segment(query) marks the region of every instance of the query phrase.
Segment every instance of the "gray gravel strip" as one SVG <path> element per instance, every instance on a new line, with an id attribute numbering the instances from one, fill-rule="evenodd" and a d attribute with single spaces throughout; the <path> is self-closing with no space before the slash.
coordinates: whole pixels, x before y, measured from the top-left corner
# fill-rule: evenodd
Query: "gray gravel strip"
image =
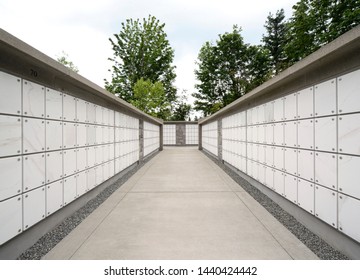
<path id="1" fill-rule="evenodd" d="M 85 205 L 70 216 L 53 229 L 40 238 L 36 243 L 20 255 L 16 260 L 40 260 L 44 256 L 52 249 L 75 228 L 88 216 L 98 207 L 119 188 L 134 174 L 146 163 L 154 157 L 158 152 L 156 152 L 148 157 L 140 164 L 136 166 L 125 174 L 120 179 L 97 195 L 96 197 L 91 200 Z"/>
<path id="2" fill-rule="evenodd" d="M 314 253 L 321 259 L 326 260 L 348 260 L 348 257 L 332 247 L 318 236 L 312 232 L 299 222 L 291 215 L 285 211 L 276 203 L 255 187 L 253 186 L 237 172 L 231 169 L 214 157 L 206 152 L 202 152 L 223 170 L 248 193 L 258 202 L 293 234 Z"/>

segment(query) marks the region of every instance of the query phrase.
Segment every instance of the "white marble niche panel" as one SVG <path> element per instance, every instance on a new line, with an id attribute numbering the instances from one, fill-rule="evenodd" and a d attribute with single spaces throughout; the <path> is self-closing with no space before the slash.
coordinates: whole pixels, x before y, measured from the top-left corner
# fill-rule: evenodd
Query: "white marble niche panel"
<path id="1" fill-rule="evenodd" d="M 274 151 L 274 168 L 278 169 L 283 171 L 284 169 L 284 148 L 280 147 L 275 147 L 275 146 L 273 147 Z"/>
<path id="2" fill-rule="evenodd" d="M 77 125 L 76 123 L 76 129 L 77 143 L 77 147 L 85 147 L 87 144 L 87 124 L 78 123 Z"/>
<path id="3" fill-rule="evenodd" d="M 87 150 L 87 164 L 88 168 L 95 166 L 96 162 L 96 152 L 95 148 L 97 147 L 93 146 L 95 147 L 88 147 Z"/>
<path id="4" fill-rule="evenodd" d="M 261 124 L 265 122 L 265 107 L 264 107 L 265 105 L 263 104 L 258 106 L 257 115 L 257 120 L 259 124 Z"/>
<path id="5" fill-rule="evenodd" d="M 109 143 L 109 135 L 111 127 L 103 126 L 102 128 L 103 132 L 102 137 L 103 137 L 102 139 L 102 143 L 107 144 L 105 143 Z"/>
<path id="6" fill-rule="evenodd" d="M 315 181 L 316 183 L 329 188 L 332 189 L 337 190 L 337 159 L 335 154 L 327 153 L 316 152 L 315 155 Z"/>
<path id="7" fill-rule="evenodd" d="M 63 184 L 64 202 L 64 206 L 68 204 L 77 198 L 77 180 L 76 175 L 74 175 L 63 179 Z"/>
<path id="8" fill-rule="evenodd" d="M 338 123 L 339 127 L 338 132 L 338 138 L 339 152 L 357 155 L 360 155 L 360 114 L 354 114 L 350 115 L 345 115 L 338 118 L 339 119 Z"/>
<path id="9" fill-rule="evenodd" d="M 338 218 L 337 213 L 337 193 L 334 191 L 327 188 L 325 188 L 321 186 L 315 185 L 315 216 L 334 227 L 337 228 L 337 222 Z"/>
<path id="10" fill-rule="evenodd" d="M 96 146 L 94 147 L 95 149 L 95 161 L 96 165 L 103 163 L 103 150 L 102 146 Z"/>
<path id="11" fill-rule="evenodd" d="M 50 183 L 57 180 L 62 179 L 63 175 L 63 161 L 62 156 L 63 158 L 63 152 L 61 151 L 54 151 L 56 152 L 52 152 L 46 153 L 46 183 Z"/>
<path id="12" fill-rule="evenodd" d="M 290 201 L 296 204 L 298 203 L 298 199 L 297 194 L 298 190 L 297 181 L 297 177 L 284 173 L 284 196 Z"/>
<path id="13" fill-rule="evenodd" d="M 332 80 L 326 81 L 315 86 L 314 94 L 315 104 L 315 115 L 316 117 L 336 114 L 337 110 L 336 107 L 337 98 L 336 91 L 336 81 L 337 80 L 333 79 Z"/>
<path id="14" fill-rule="evenodd" d="M 73 174 L 77 172 L 76 164 L 77 162 L 76 156 L 77 150 L 75 149 L 71 149 L 69 150 L 64 150 L 63 153 L 63 171 L 64 177 L 73 175 Z"/>
<path id="15" fill-rule="evenodd" d="M 262 164 L 265 164 L 266 162 L 266 146 L 264 145 L 258 145 L 258 162 Z"/>
<path id="16" fill-rule="evenodd" d="M 46 150 L 48 151 L 62 149 L 62 141 L 63 137 L 62 122 L 60 121 L 56 121 L 46 120 Z"/>
<path id="17" fill-rule="evenodd" d="M 20 194 L 22 189 L 22 162 L 21 157 L 11 157 L 9 158 L 0 158 L 0 176 L 1 180 L 0 187 L 0 201 L 16 195 Z"/>
<path id="18" fill-rule="evenodd" d="M 95 112 L 96 110 L 95 114 L 96 118 L 95 116 L 95 123 L 99 125 L 103 124 L 103 107 L 98 105 L 95 105 Z"/>
<path id="19" fill-rule="evenodd" d="M 78 197 L 84 194 L 88 191 L 87 182 L 87 171 L 82 171 L 84 172 L 81 172 L 76 175 L 77 177 L 77 195 Z"/>
<path id="20" fill-rule="evenodd" d="M 339 194 L 338 205 L 339 209 L 338 207 L 339 230 L 359 242 L 360 242 L 360 228 L 359 217 L 358 213 L 360 213 L 360 200 L 341 194 Z"/>
<path id="21" fill-rule="evenodd" d="M 273 167 L 274 165 L 274 151 L 273 146 L 265 146 L 265 153 L 266 165 L 270 167 Z"/>
<path id="22" fill-rule="evenodd" d="M 253 131 L 254 127 L 252 126 L 248 126 L 247 129 L 247 142 L 253 142 Z"/>
<path id="23" fill-rule="evenodd" d="M 288 148 L 284 148 L 284 171 L 292 175 L 296 176 L 297 174 L 297 150 L 295 149 Z"/>
<path id="24" fill-rule="evenodd" d="M 253 159 L 253 145 L 255 144 L 251 143 L 248 143 L 247 146 L 247 158 L 249 159 Z"/>
<path id="25" fill-rule="evenodd" d="M 315 149 L 318 150 L 324 151 L 335 152 L 337 151 L 337 130 L 336 117 L 327 117 L 323 118 L 319 118 L 315 119 Z"/>
<path id="26" fill-rule="evenodd" d="M 360 183 L 359 185 L 360 179 L 360 157 L 354 156 L 342 155 L 338 155 L 338 190 L 341 192 L 354 197 L 360 200 Z"/>
<path id="27" fill-rule="evenodd" d="M 96 141 L 96 127 L 98 126 L 94 125 L 88 125 L 87 128 L 87 144 L 91 146 L 94 145 L 95 145 Z"/>
<path id="28" fill-rule="evenodd" d="M 28 116 L 43 118 L 44 118 L 45 114 L 45 87 L 41 85 L 25 80 L 23 80 L 23 102 L 22 100 L 23 108 L 23 115 Z"/>
<path id="29" fill-rule="evenodd" d="M 284 173 L 280 171 L 276 170 L 274 170 L 274 183 L 273 190 L 279 194 L 283 196 L 284 196 Z"/>
<path id="30" fill-rule="evenodd" d="M 95 167 L 96 179 L 96 186 L 100 185 L 104 180 L 103 173 L 103 164 L 101 165 L 99 165 Z"/>
<path id="31" fill-rule="evenodd" d="M 63 182 L 64 181 L 60 180 L 46 186 L 46 215 L 48 216 L 52 214 L 58 210 L 63 207 Z"/>
<path id="32" fill-rule="evenodd" d="M 288 147 L 292 147 L 296 148 L 297 146 L 297 122 L 295 121 L 291 121 L 289 122 L 285 122 L 284 125 L 284 145 Z"/>
<path id="33" fill-rule="evenodd" d="M 45 120 L 28 118 L 23 118 L 23 149 L 24 149 L 23 153 L 26 154 L 28 153 L 43 152 L 45 151 Z"/>
<path id="34" fill-rule="evenodd" d="M 112 160 L 107 163 L 109 168 L 109 176 L 112 177 L 115 175 L 114 164 L 115 166 L 115 162 L 116 161 Z M 135 155 L 134 160 L 135 163 L 137 161 L 137 157 Z"/>
<path id="35" fill-rule="evenodd" d="M 253 108 L 246 110 L 247 125 L 253 125 L 253 118 L 252 116 L 253 112 Z"/>
<path id="36" fill-rule="evenodd" d="M 271 167 L 267 166 L 265 170 L 265 183 L 264 185 L 271 189 L 273 189 L 274 183 L 274 171 Z"/>
<path id="37" fill-rule="evenodd" d="M 262 144 L 266 143 L 266 125 L 259 125 L 258 128 L 258 143 L 262 143 Z"/>
<path id="38" fill-rule="evenodd" d="M 63 114 L 62 116 L 63 111 L 62 96 L 63 94 L 60 92 L 52 89 L 46 88 L 45 106 L 46 118 L 51 119 L 62 120 Z"/>
<path id="39" fill-rule="evenodd" d="M 273 101 L 273 109 L 274 115 L 273 113 L 274 119 L 272 120 L 276 122 L 280 121 L 283 121 L 284 119 L 284 102 L 283 98 L 280 98 Z"/>
<path id="40" fill-rule="evenodd" d="M 20 155 L 22 148 L 22 140 L 21 142 L 22 136 L 21 119 L 20 117 L 4 116 L 0 115 L 0 125 L 1 129 L 0 138 L 0 157 L 15 155 Z"/>
<path id="41" fill-rule="evenodd" d="M 22 94 L 21 93 L 21 79 L 15 76 L 0 71 L 0 100 L 6 100 L 6 102 L 0 102 L 0 113 L 7 114 L 20 115 L 21 113 Z"/>
<path id="42" fill-rule="evenodd" d="M 76 98 L 72 96 L 67 94 L 63 94 L 63 120 L 65 121 L 69 121 L 73 122 L 76 121 Z"/>
<path id="43" fill-rule="evenodd" d="M 109 109 L 107 109 L 108 111 L 109 119 L 109 123 L 108 121 L 109 126 L 110 126 L 114 127 L 115 125 L 115 112 L 113 110 Z"/>
<path id="44" fill-rule="evenodd" d="M 87 123 L 87 106 L 88 102 L 84 101 L 85 100 L 79 99 L 77 97 L 76 102 L 76 118 L 77 122 L 83 123 Z"/>
<path id="45" fill-rule="evenodd" d="M 23 230 L 25 230 L 45 218 L 46 208 L 46 199 L 45 186 L 44 186 L 24 194 L 23 195 Z"/>
<path id="46" fill-rule="evenodd" d="M 297 95 L 297 118 L 301 119 L 306 118 L 310 118 L 314 116 L 314 102 L 313 87 L 309 87 L 298 92 Z"/>
<path id="47" fill-rule="evenodd" d="M 0 202 L 0 225 L 1 223 L 0 232 L 0 245 L 1 245 L 17 235 L 22 232 L 23 225 L 22 224 L 23 217 L 22 204 L 22 195 L 20 195 L 10 199 Z"/>
<path id="48" fill-rule="evenodd" d="M 76 142 L 76 124 L 77 123 L 63 122 L 63 148 L 72 148 L 76 147 L 77 143 Z"/>
<path id="49" fill-rule="evenodd" d="M 103 143 L 103 135 L 104 127 L 102 126 L 96 126 L 96 139 L 95 144 L 97 144 L 98 145 Z"/>
<path id="50" fill-rule="evenodd" d="M 76 162 L 77 172 L 85 170 L 87 167 L 87 148 L 79 148 L 78 150 L 77 148 Z"/>
<path id="51" fill-rule="evenodd" d="M 274 143 L 272 144 L 280 146 L 284 145 L 284 123 L 276 123 L 272 124 L 274 125 L 273 129 L 274 133 Z"/>
<path id="52" fill-rule="evenodd" d="M 284 121 L 293 120 L 297 118 L 297 95 L 295 92 L 284 97 Z"/>
<path id="53" fill-rule="evenodd" d="M 299 177 L 309 181 L 314 182 L 314 169 L 315 164 L 314 153 L 313 151 L 303 150 L 298 150 L 298 159 L 297 157 L 298 165 L 298 175 Z"/>
<path id="54" fill-rule="evenodd" d="M 360 111 L 360 82 L 359 84 L 360 78 L 360 70 L 357 70 L 342 76 L 338 77 L 337 81 L 338 91 L 338 113 L 340 114 L 352 112 L 356 112 Z"/>
<path id="55" fill-rule="evenodd" d="M 95 124 L 96 122 L 96 105 L 91 103 L 88 103 L 87 106 L 87 119 L 90 124 Z"/>
<path id="56" fill-rule="evenodd" d="M 102 124 L 108 126 L 109 126 L 109 109 L 107 108 L 103 108 L 103 120 Z"/>
<path id="57" fill-rule="evenodd" d="M 269 123 L 265 125 L 265 143 L 268 144 L 273 144 L 274 140 L 274 125 Z"/>
<path id="58" fill-rule="evenodd" d="M 274 106 L 273 102 L 269 102 L 265 104 L 264 105 L 264 111 L 265 123 L 269 123 L 273 121 L 274 117 Z"/>
<path id="59" fill-rule="evenodd" d="M 103 177 L 104 181 L 108 180 L 110 177 L 109 166 L 108 162 L 107 162 L 103 164 Z"/>
<path id="60" fill-rule="evenodd" d="M 96 187 L 96 176 L 95 167 L 88 169 L 87 176 L 87 185 L 88 190 L 90 190 Z"/>
<path id="61" fill-rule="evenodd" d="M 36 188 L 41 186 L 45 184 L 46 174 L 45 175 L 46 160 L 45 153 L 41 153 L 37 154 L 27 155 L 23 157 L 23 191 L 25 192 Z"/>
<path id="62" fill-rule="evenodd" d="M 315 191 L 314 184 L 304 180 L 300 179 L 298 179 L 298 205 L 305 210 L 310 213 L 314 215 L 315 194 Z"/>
<path id="63" fill-rule="evenodd" d="M 304 119 L 306 120 L 302 120 L 298 121 L 297 129 L 298 129 L 297 145 L 299 148 L 308 149 L 314 149 L 314 120 L 312 119 Z"/>

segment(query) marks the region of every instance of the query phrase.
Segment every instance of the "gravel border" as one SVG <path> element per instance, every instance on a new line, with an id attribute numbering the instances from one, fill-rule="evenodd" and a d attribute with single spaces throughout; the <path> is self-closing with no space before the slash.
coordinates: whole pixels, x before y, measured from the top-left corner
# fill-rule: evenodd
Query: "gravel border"
<path id="1" fill-rule="evenodd" d="M 284 210 L 276 203 L 263 193 L 251 184 L 237 172 L 228 167 L 213 156 L 206 152 L 201 151 L 224 171 L 237 183 L 258 202 L 273 216 L 282 224 L 316 255 L 322 260 L 348 260 L 349 258 L 337 250 L 332 247 L 317 235 L 312 232 L 298 221 L 291 215 Z"/>
<path id="2" fill-rule="evenodd" d="M 142 167 L 160 152 L 158 151 L 146 157 L 141 164 L 139 164 L 133 168 L 128 171 L 120 178 L 113 184 L 108 187 L 101 192 L 94 198 L 89 201 L 82 207 L 70 216 L 65 219 L 58 225 L 40 238 L 34 245 L 29 248 L 18 257 L 17 260 L 40 260 L 44 256 L 52 249 L 87 217 L 120 187 Z"/>

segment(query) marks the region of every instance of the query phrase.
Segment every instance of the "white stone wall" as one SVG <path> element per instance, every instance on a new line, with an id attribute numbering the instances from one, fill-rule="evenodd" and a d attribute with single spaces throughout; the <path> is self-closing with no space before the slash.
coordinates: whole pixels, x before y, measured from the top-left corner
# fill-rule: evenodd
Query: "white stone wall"
<path id="1" fill-rule="evenodd" d="M 218 154 L 218 127 L 217 120 L 213 122 L 209 123 L 202 126 L 202 148 L 206 150 L 217 156 Z"/>
<path id="2" fill-rule="evenodd" d="M 198 145 L 198 136 L 199 138 L 198 131 L 198 125 L 196 124 L 186 124 L 186 144 L 189 145 Z"/>
<path id="3" fill-rule="evenodd" d="M 352 72 L 289 94 L 284 97 L 271 101 L 227 117 L 222 119 L 222 138 L 223 160 L 250 176 L 287 199 L 343 233 L 360 242 L 360 174 L 360 70 Z M 204 125 L 203 134 L 204 148 L 209 150 L 209 132 Z"/>
<path id="4" fill-rule="evenodd" d="M 166 145 L 176 145 L 176 125 L 174 124 L 164 124 L 163 129 L 163 144 Z"/>
<path id="5" fill-rule="evenodd" d="M 160 136 L 160 129 L 158 125 L 155 125 L 151 123 L 144 121 L 144 156 L 146 156 L 160 148 L 160 140 L 159 142 Z"/>
<path id="6" fill-rule="evenodd" d="M 0 71 L 0 230 L 0 245 L 39 222 L 132 164 L 139 160 L 139 123 L 138 119 L 74 97 L 70 95 Z"/>

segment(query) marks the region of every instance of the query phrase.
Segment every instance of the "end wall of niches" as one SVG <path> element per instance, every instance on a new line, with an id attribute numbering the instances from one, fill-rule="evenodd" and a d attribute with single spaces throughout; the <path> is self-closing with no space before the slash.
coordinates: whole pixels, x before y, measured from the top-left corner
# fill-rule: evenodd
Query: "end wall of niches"
<path id="1" fill-rule="evenodd" d="M 351 39 L 347 40 L 349 33 L 345 35 L 272 80 L 240 100 L 219 112 L 217 116 L 210 117 L 201 123 L 202 139 L 202 147 L 223 162 L 229 165 L 289 202 L 315 218 L 318 224 L 326 224 L 322 237 L 343 252 L 354 258 L 360 258 L 360 138 L 360 56 L 358 50 L 360 39 L 360 31 L 358 27 L 350 34 Z M 339 233 L 336 238 L 332 238 L 334 231 Z"/>

